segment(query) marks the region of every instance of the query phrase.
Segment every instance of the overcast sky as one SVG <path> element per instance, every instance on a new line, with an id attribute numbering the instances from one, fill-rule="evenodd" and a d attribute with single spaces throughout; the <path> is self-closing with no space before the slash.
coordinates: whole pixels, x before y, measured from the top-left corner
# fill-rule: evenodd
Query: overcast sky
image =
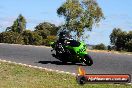
<path id="1" fill-rule="evenodd" d="M 66 0 L 0 0 L 0 32 L 4 31 L 7 26 L 11 26 L 13 22 L 18 16 L 20 14 L 21 14 L 26 18 L 27 22 L 27 29 L 34 30 L 34 27 L 40 23 L 46 21 L 53 23 L 57 25 L 58 25 L 64 22 L 64 20 L 63 18 L 59 18 L 56 13 L 57 8 Z M 86 33 L 90 35 L 88 42 L 90 44 L 96 44 L 103 43 L 107 45 L 110 43 L 109 36 L 113 29 L 114 28 L 121 28 L 125 31 L 129 31 L 132 30 L 132 0 L 97 0 L 104 13 L 106 19 L 101 21 L 99 26 L 94 27 L 92 31 L 93 32 L 90 32 Z"/>

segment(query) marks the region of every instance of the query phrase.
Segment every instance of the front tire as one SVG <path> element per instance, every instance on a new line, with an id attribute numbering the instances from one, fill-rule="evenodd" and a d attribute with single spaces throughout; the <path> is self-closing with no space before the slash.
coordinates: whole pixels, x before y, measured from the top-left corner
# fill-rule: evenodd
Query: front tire
<path id="1" fill-rule="evenodd" d="M 86 65 L 91 66 L 93 64 L 93 60 L 92 59 L 89 55 L 85 55 L 83 61 Z"/>

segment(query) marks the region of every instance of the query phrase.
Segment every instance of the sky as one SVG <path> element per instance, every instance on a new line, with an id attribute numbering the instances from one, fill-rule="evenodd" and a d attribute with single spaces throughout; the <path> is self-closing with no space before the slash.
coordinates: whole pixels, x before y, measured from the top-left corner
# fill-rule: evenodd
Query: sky
<path id="1" fill-rule="evenodd" d="M 56 12 L 57 8 L 60 8 L 58 7 L 66 1 L 64 0 L 0 0 L 0 32 L 1 32 L 5 31 L 6 27 L 10 26 L 12 25 L 14 20 L 18 17 L 19 14 L 21 14 L 26 18 L 27 22 L 27 29 L 34 30 L 34 27 L 40 23 L 46 21 L 46 22 L 50 22 L 57 25 L 64 23 L 64 19 L 58 16 Z M 110 42 L 109 36 L 114 28 L 120 28 L 124 31 L 132 31 L 132 0 L 97 0 L 98 3 L 100 7 L 101 7 L 105 17 L 105 19 L 100 22 L 99 25 L 94 26 L 91 32 L 88 32 L 85 34 L 90 36 L 89 37 L 87 41 L 88 44 L 92 44 L 94 45 L 102 43 L 109 46 Z"/>

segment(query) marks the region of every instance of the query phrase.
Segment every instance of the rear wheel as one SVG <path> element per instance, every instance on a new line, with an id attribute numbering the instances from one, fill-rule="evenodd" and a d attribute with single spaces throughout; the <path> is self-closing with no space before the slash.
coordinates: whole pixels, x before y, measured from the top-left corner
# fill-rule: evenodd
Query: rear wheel
<path id="1" fill-rule="evenodd" d="M 93 60 L 92 59 L 89 55 L 85 55 L 83 61 L 86 65 L 91 66 L 93 64 Z"/>

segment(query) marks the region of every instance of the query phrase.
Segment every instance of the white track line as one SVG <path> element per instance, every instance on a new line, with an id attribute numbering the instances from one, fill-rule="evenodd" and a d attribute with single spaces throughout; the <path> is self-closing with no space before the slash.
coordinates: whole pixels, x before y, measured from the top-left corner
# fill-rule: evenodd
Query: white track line
<path id="1" fill-rule="evenodd" d="M 73 73 L 62 71 L 50 69 L 37 66 L 27 65 L 29 64 L 18 63 L 10 61 L 0 59 L 0 62 L 4 62 L 13 64 L 18 65 L 24 66 L 32 68 L 35 68 L 43 70 L 56 72 L 58 73 L 62 73 L 69 74 L 75 76 L 78 74 L 74 73 Z"/>
<path id="2" fill-rule="evenodd" d="M 0 59 L 0 62 L 4 62 L 13 64 L 18 65 L 24 66 L 37 69 L 49 71 L 60 73 L 69 74 L 75 76 L 77 76 L 79 74 L 73 73 L 62 71 L 50 69 L 41 67 L 29 65 L 21 63 L 18 63 L 10 61 Z M 132 83 L 127 83 L 128 85 L 132 85 Z"/>

